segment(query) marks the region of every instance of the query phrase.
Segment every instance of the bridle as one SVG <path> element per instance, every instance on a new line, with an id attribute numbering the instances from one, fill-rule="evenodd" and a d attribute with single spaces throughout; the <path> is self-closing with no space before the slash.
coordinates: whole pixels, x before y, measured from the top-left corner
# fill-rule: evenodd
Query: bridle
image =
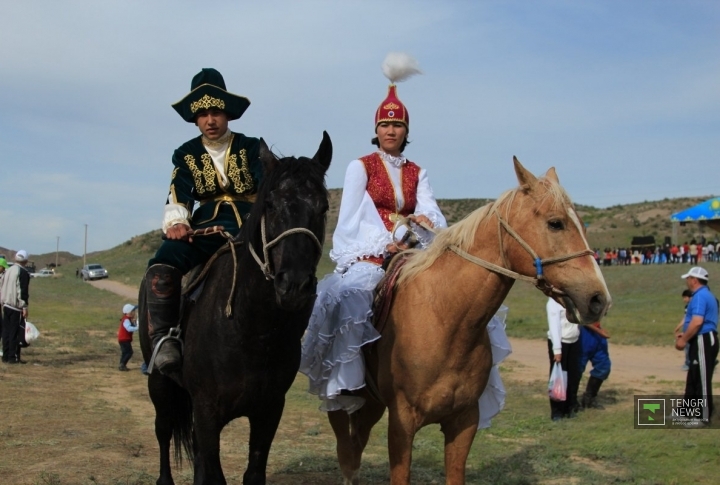
<path id="1" fill-rule="evenodd" d="M 275 278 L 270 265 L 269 256 L 269 251 L 283 239 L 294 234 L 304 234 L 310 237 L 316 245 L 318 249 L 318 261 L 322 254 L 322 245 L 315 234 L 307 228 L 298 227 L 289 229 L 283 232 L 271 241 L 267 242 L 265 216 L 263 215 L 260 222 L 261 228 L 261 235 L 263 259 L 258 256 L 251 242 L 248 240 L 248 246 L 251 254 L 259 266 L 267 280 L 271 280 Z"/>
<path id="2" fill-rule="evenodd" d="M 548 265 L 566 261 L 576 258 L 594 254 L 591 248 L 565 255 L 541 259 L 532 248 L 509 224 L 494 208 L 493 213 L 498 221 L 498 236 L 503 263 L 507 266 L 502 234 L 502 228 L 519 243 L 524 250 L 530 255 L 534 263 L 536 275 L 532 277 L 524 275 L 474 256 L 454 245 L 448 246 L 448 249 L 467 260 L 496 273 L 518 280 L 526 281 L 531 283 L 547 296 L 566 296 L 565 292 L 555 287 L 545 279 L 543 267 Z"/>
<path id="3" fill-rule="evenodd" d="M 496 208 L 491 212 L 498 220 L 498 229 L 499 249 L 503 259 L 503 267 L 474 256 L 456 245 L 450 245 L 446 248 L 464 259 L 488 270 L 514 279 L 531 283 L 548 297 L 566 296 L 566 293 L 550 284 L 544 277 L 544 266 L 562 262 L 576 258 L 595 254 L 591 249 L 587 249 L 565 255 L 541 259 L 532 248 L 509 224 L 498 212 Z M 534 277 L 524 275 L 507 268 L 508 264 L 505 254 L 503 239 L 503 228 L 533 259 L 536 273 Z M 398 225 L 405 225 L 409 228 L 409 217 L 398 222 Z M 425 229 L 435 233 L 432 228 L 424 224 L 418 224 Z"/>

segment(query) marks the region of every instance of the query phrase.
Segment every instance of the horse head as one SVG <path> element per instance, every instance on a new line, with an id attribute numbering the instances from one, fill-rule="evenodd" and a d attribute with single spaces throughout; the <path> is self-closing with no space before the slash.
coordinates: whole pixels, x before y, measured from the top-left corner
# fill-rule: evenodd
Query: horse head
<path id="1" fill-rule="evenodd" d="M 322 246 L 325 236 L 326 213 L 328 209 L 328 193 L 323 180 L 332 158 L 332 142 L 325 131 L 318 152 L 312 158 L 302 157 L 277 158 L 269 149 L 264 141 L 260 141 L 259 158 L 263 164 L 264 176 L 250 219 L 252 223 L 246 236 L 250 247 L 266 278 L 274 281 L 275 298 L 278 305 L 287 310 L 296 310 L 303 307 L 315 297 L 317 281 L 315 274 L 318 262 L 322 254 Z M 262 257 L 257 254 L 262 247 Z"/>
<path id="2" fill-rule="evenodd" d="M 497 214 L 505 250 L 504 255 L 512 270 L 524 275 L 533 275 L 538 278 L 538 287 L 565 307 L 568 320 L 574 323 L 589 324 L 600 320 L 606 313 L 611 303 L 611 297 L 601 272 L 586 239 L 585 227 L 568 195 L 561 186 L 554 168 L 550 168 L 544 176 L 537 178 L 522 166 L 518 159 L 514 158 L 515 171 L 520 186 L 507 197 L 507 203 L 497 206 Z"/>

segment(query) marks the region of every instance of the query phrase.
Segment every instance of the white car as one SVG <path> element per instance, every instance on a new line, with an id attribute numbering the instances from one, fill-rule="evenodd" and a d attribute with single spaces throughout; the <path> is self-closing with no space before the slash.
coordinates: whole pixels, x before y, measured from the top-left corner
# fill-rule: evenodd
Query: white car
<path id="1" fill-rule="evenodd" d="M 83 267 L 81 271 L 81 275 L 83 280 L 87 281 L 97 279 L 108 278 L 108 271 L 99 264 L 88 264 Z"/>
<path id="2" fill-rule="evenodd" d="M 31 273 L 31 277 L 51 277 L 55 276 L 54 270 L 50 269 L 43 269 L 38 272 L 34 273 Z"/>

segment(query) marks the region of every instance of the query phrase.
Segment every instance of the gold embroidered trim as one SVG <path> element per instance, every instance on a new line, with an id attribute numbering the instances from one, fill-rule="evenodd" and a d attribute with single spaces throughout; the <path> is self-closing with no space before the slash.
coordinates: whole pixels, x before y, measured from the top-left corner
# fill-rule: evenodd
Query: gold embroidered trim
<path id="1" fill-rule="evenodd" d="M 195 187 L 199 195 L 205 194 L 205 189 L 202 180 L 202 172 L 198 168 L 195 162 L 195 158 L 189 154 L 184 157 L 184 158 L 193 176 L 194 180 Z"/>
<path id="2" fill-rule="evenodd" d="M 235 192 L 242 193 L 249 191 L 253 188 L 253 184 L 252 177 L 250 173 L 247 158 L 247 150 L 244 148 L 239 151 L 237 156 L 235 153 L 228 156 L 228 167 L 227 176 L 234 183 Z M 241 162 L 238 166 L 237 160 L 239 154 Z"/>
<path id="3" fill-rule="evenodd" d="M 229 129 L 224 135 L 217 140 L 211 140 L 207 139 L 203 134 L 202 138 L 202 142 L 205 147 L 216 149 L 222 148 L 226 144 L 230 141 L 232 134 Z"/>
<path id="4" fill-rule="evenodd" d="M 206 153 L 201 155 L 201 159 L 203 166 L 203 173 L 205 181 L 205 190 L 209 192 L 214 192 L 216 187 L 215 184 L 216 173 L 211 156 Z"/>
<path id="5" fill-rule="evenodd" d="M 221 109 L 225 109 L 225 103 L 223 100 L 209 96 L 206 94 L 197 101 L 190 104 L 190 109 L 193 114 L 202 109 L 208 109 L 214 107 Z"/>

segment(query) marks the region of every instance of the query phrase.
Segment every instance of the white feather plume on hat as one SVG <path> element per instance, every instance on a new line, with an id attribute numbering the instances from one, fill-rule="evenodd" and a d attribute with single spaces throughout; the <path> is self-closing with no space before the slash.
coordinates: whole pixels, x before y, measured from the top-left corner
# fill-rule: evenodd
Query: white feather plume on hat
<path id="1" fill-rule="evenodd" d="M 392 83 L 401 82 L 416 74 L 423 74 L 416 59 L 405 53 L 401 52 L 390 52 L 383 61 L 382 68 L 384 74 Z"/>

